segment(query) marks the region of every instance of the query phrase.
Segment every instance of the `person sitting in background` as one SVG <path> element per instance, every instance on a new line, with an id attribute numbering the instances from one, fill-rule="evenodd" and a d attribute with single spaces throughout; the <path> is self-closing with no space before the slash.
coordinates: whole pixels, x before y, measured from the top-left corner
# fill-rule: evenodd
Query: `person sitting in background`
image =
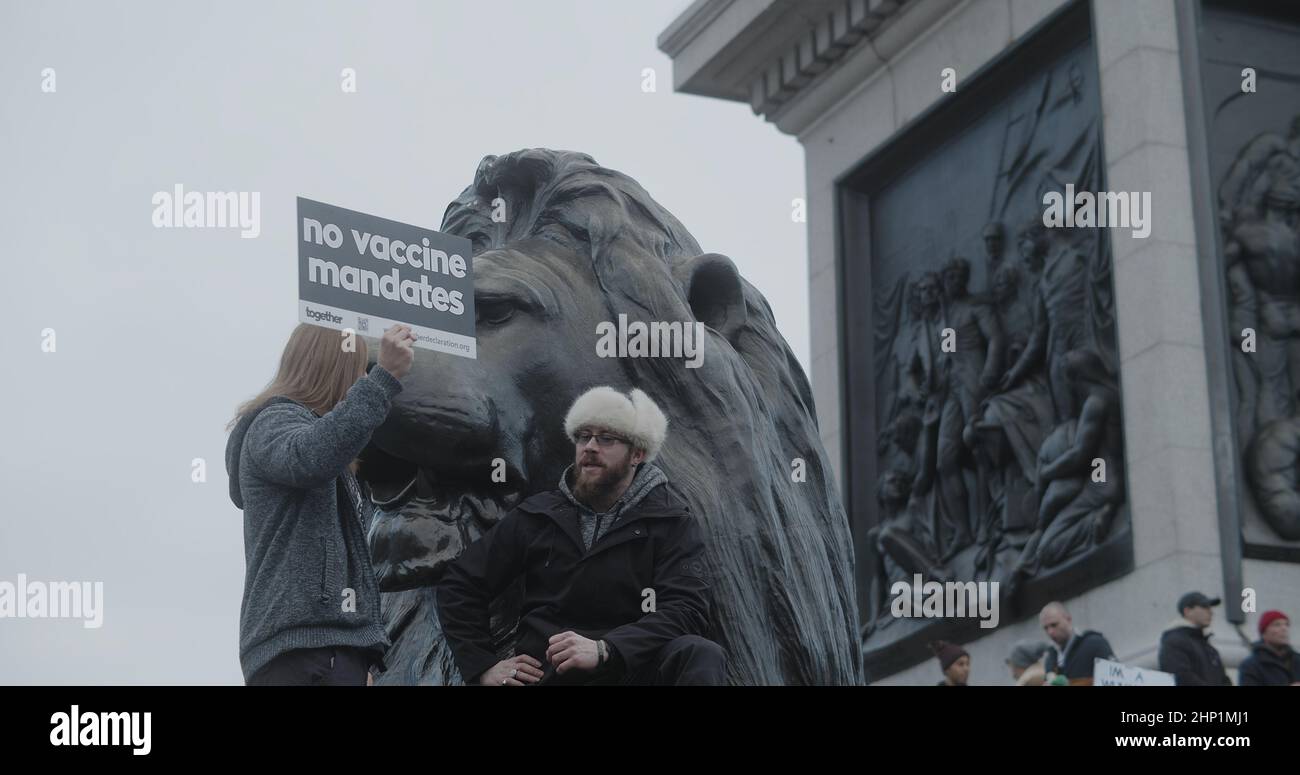
<path id="1" fill-rule="evenodd" d="M 1231 685 L 1218 652 L 1209 642 L 1209 628 L 1213 618 L 1212 607 L 1221 604 L 1220 598 L 1210 598 L 1199 592 L 1189 592 L 1180 598 L 1177 605 L 1181 618 L 1172 623 L 1161 636 L 1158 659 L 1160 670 L 1174 675 L 1176 685 Z"/>
<path id="2" fill-rule="evenodd" d="M 1051 644 L 1027 640 L 1021 640 L 1015 644 L 1011 653 L 1006 662 L 1010 669 L 1011 675 L 1017 686 L 1038 686 L 1043 685 L 1046 672 L 1043 661 L 1046 654 L 1052 650 Z"/>
<path id="3" fill-rule="evenodd" d="M 1044 668 L 1046 675 L 1045 683 L 1050 683 L 1058 674 L 1070 682 L 1090 680 L 1094 673 L 1094 660 L 1099 659 L 1114 659 L 1114 652 L 1104 635 L 1094 631 L 1075 631 L 1071 615 L 1061 602 L 1051 602 L 1042 609 L 1039 616 L 1040 625 L 1055 646 L 1045 655 Z"/>
<path id="4" fill-rule="evenodd" d="M 967 651 L 957 645 L 941 640 L 931 642 L 930 647 L 936 657 L 945 676 L 944 680 L 938 682 L 938 686 L 967 686 L 971 665 L 970 657 Z"/>
<path id="5" fill-rule="evenodd" d="M 1252 645 L 1252 653 L 1242 663 L 1239 670 L 1239 681 L 1241 686 L 1300 686 L 1300 653 L 1291 647 L 1289 636 L 1289 618 L 1280 611 L 1270 610 L 1261 615 L 1258 626 L 1261 639 Z"/>

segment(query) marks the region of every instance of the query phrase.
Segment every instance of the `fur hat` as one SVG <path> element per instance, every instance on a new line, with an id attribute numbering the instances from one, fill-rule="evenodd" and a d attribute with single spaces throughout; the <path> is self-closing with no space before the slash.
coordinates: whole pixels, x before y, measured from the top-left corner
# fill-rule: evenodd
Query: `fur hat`
<path id="1" fill-rule="evenodd" d="M 589 389 L 575 401 L 565 417 L 564 424 L 565 434 L 571 438 L 583 426 L 599 426 L 628 439 L 634 447 L 645 450 L 645 462 L 651 462 L 656 458 L 666 437 L 668 421 L 665 415 L 651 398 L 641 390 L 633 389 L 628 396 L 606 385 Z"/>

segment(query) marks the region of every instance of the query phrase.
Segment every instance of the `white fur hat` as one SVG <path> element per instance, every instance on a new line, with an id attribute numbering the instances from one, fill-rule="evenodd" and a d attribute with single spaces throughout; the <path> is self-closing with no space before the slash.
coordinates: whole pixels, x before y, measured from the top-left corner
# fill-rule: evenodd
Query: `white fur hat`
<path id="1" fill-rule="evenodd" d="M 665 415 L 651 398 L 639 389 L 633 389 L 627 396 L 607 385 L 590 389 L 578 398 L 567 413 L 564 423 L 565 432 L 571 438 L 583 426 L 599 426 L 626 437 L 634 447 L 642 449 L 646 452 L 645 462 L 651 462 L 656 458 L 666 437 L 668 421 Z"/>

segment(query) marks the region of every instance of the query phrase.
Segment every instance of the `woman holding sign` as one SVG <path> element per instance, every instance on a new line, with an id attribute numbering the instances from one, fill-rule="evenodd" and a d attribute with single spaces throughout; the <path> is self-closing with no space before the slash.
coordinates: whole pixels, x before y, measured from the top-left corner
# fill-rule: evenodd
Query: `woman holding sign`
<path id="1" fill-rule="evenodd" d="M 355 476 L 356 458 L 384 419 L 412 364 L 414 335 L 408 326 L 397 324 L 384 333 L 377 365 L 366 372 L 368 359 L 366 343 L 349 333 L 301 323 L 290 336 L 274 379 L 260 394 L 242 405 L 231 423 L 226 455 L 231 500 L 243 510 L 246 572 L 241 608 L 239 645 L 241 665 L 246 684 L 361 685 L 370 683 L 370 673 L 384 670 L 383 657 L 390 644 L 380 618 L 380 597 L 365 538 L 369 507 Z"/>

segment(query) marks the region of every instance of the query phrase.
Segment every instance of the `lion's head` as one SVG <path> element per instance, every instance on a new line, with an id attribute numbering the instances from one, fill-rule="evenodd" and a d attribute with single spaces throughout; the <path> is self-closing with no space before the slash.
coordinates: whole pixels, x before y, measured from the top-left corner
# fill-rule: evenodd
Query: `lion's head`
<path id="1" fill-rule="evenodd" d="M 686 229 L 630 178 L 579 153 L 531 149 L 482 160 L 472 183 L 447 209 L 441 229 L 473 241 L 478 360 L 469 360 L 421 351 L 387 422 L 376 432 L 362 471 L 380 501 L 388 501 L 371 530 L 372 552 L 385 589 L 414 592 L 385 602 L 399 660 L 448 661 L 396 642 L 411 628 L 411 611 L 451 558 L 523 497 L 555 487 L 573 452 L 561 426 L 566 409 L 581 392 L 595 385 L 645 389 L 670 417 L 670 434 L 657 462 L 691 506 L 705 532 L 714 585 L 716 636 L 728 652 L 734 683 L 857 683 L 862 677 L 848 520 L 829 476 L 807 380 L 781 335 L 765 300 L 724 255 L 704 254 Z M 617 321 L 621 314 L 629 321 L 705 323 L 704 361 L 692 369 L 680 358 L 608 358 L 597 355 L 597 325 Z M 420 678 L 420 667 L 398 675 Z"/>

